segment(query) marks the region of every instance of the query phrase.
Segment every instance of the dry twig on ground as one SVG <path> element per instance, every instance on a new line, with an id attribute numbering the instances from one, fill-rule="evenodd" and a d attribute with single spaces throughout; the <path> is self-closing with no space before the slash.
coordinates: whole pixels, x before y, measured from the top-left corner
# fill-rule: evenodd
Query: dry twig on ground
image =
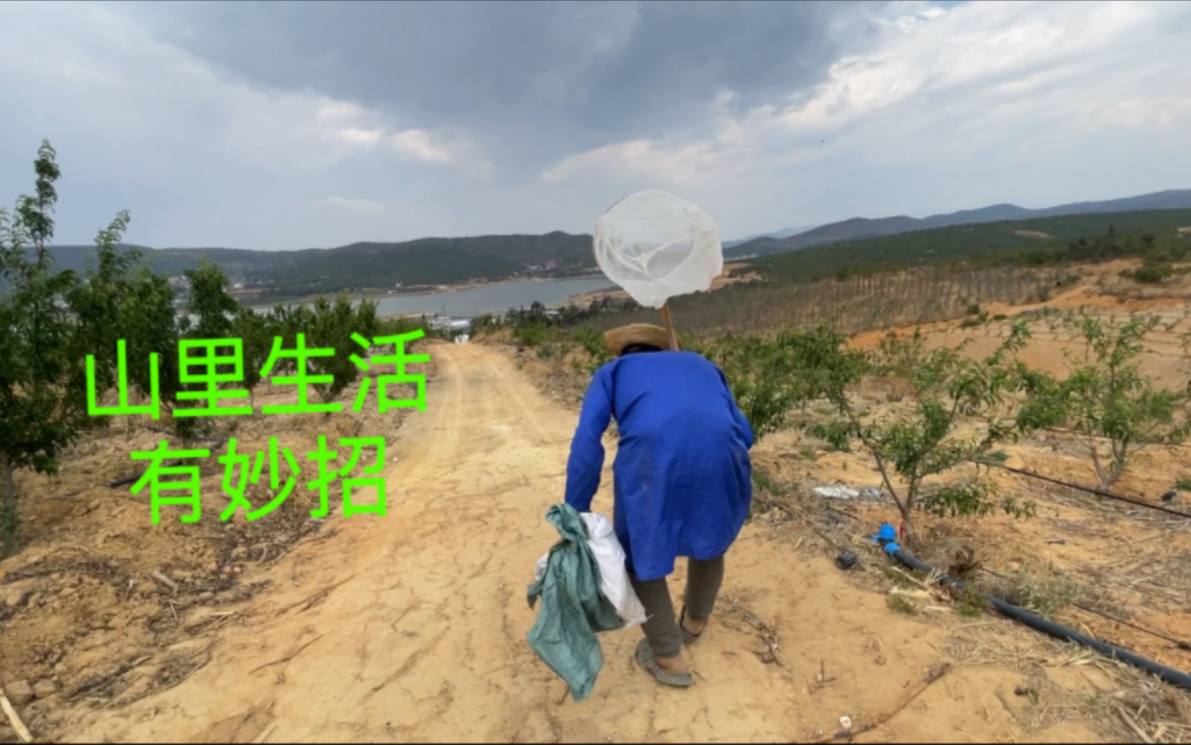
<path id="1" fill-rule="evenodd" d="M 893 706 L 874 717 L 845 729 L 823 736 L 805 741 L 809 743 L 827 743 L 837 739 L 850 739 L 859 734 L 875 728 L 885 723 L 904 708 L 934 682 L 947 673 L 951 667 L 951 663 L 942 663 L 929 671 L 927 675 L 905 691 L 901 697 Z"/>

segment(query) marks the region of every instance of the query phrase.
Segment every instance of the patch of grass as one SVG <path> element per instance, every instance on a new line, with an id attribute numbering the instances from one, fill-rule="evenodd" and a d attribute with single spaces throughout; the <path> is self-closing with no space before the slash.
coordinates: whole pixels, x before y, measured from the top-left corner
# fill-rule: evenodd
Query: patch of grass
<path id="1" fill-rule="evenodd" d="M 752 521 L 756 515 L 770 511 L 785 495 L 785 491 L 774 483 L 769 474 L 761 468 L 755 468 L 752 473 L 752 487 L 753 497 L 746 519 L 746 523 Z"/>
<path id="2" fill-rule="evenodd" d="M 806 426 L 807 433 L 825 443 L 828 451 L 835 452 L 851 452 L 850 432 L 846 423 L 838 421 L 832 421 L 823 423 L 814 423 Z"/>
<path id="3" fill-rule="evenodd" d="M 966 585 L 958 600 L 957 612 L 960 616 L 968 618 L 977 618 L 983 616 L 985 612 L 989 609 L 989 603 L 985 596 L 970 587 Z"/>
<path id="4" fill-rule="evenodd" d="M 1177 490 L 1185 492 L 1191 492 L 1191 475 L 1182 475 L 1175 481 L 1174 488 Z"/>
<path id="5" fill-rule="evenodd" d="M 905 587 L 913 587 L 917 586 L 913 580 L 905 574 L 888 565 L 878 564 L 877 566 L 881 573 L 884 577 L 898 586 Z"/>
<path id="6" fill-rule="evenodd" d="M 894 594 L 887 595 L 887 606 L 894 612 L 906 615 L 917 615 L 918 610 L 912 602 L 903 596 Z"/>
<path id="7" fill-rule="evenodd" d="M 1148 263 L 1132 271 L 1125 271 L 1121 273 L 1124 277 L 1132 279 L 1137 282 L 1147 284 L 1156 284 L 1170 277 L 1174 272 L 1172 265 L 1170 263 L 1161 262 L 1157 263 Z"/>
<path id="8" fill-rule="evenodd" d="M 1000 577 L 990 585 L 989 591 L 1009 603 L 1037 614 L 1051 620 L 1060 611 L 1084 598 L 1087 589 L 1052 566 L 1028 565 L 1015 570 L 1009 577 Z"/>

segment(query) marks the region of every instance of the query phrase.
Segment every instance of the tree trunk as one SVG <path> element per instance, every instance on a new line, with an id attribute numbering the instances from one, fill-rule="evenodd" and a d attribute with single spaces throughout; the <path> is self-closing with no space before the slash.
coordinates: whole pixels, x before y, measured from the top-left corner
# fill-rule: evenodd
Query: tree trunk
<path id="1" fill-rule="evenodd" d="M 1101 490 L 1107 490 L 1116 483 L 1122 474 L 1125 466 L 1128 445 L 1125 443 L 1121 443 L 1118 449 L 1117 443 L 1114 442 L 1112 446 L 1110 466 L 1107 474 L 1102 476 Z"/>
<path id="2" fill-rule="evenodd" d="M 0 560 L 14 553 L 16 547 L 18 526 L 17 503 L 17 494 L 14 475 L 15 470 L 11 463 L 7 454 L 0 453 Z"/>

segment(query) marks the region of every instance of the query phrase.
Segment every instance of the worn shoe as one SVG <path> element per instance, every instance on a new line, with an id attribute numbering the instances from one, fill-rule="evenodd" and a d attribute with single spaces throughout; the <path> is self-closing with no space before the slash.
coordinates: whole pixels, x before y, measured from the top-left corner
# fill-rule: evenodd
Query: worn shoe
<path id="1" fill-rule="evenodd" d="M 684 688 L 693 685 L 693 677 L 688 673 L 676 673 L 665 670 L 658 664 L 647 639 L 642 639 L 635 650 L 635 660 L 641 667 L 654 676 L 658 682 L 670 686 Z"/>

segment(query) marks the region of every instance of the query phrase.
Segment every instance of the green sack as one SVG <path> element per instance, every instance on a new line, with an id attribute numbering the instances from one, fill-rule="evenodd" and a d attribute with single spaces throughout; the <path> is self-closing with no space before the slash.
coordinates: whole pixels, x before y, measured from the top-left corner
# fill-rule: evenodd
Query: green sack
<path id="1" fill-rule="evenodd" d="M 578 512 L 564 503 L 550 507 L 545 519 L 556 527 L 563 539 L 550 549 L 546 568 L 542 578 L 529 586 L 527 596 L 531 610 L 540 595 L 542 602 L 536 622 L 527 635 L 528 643 L 545 663 L 566 682 L 576 703 L 584 701 L 590 694 L 604 661 L 596 632 L 620 629 L 624 625 L 611 602 L 601 593 L 598 562 L 589 547 L 586 528 Z"/>

